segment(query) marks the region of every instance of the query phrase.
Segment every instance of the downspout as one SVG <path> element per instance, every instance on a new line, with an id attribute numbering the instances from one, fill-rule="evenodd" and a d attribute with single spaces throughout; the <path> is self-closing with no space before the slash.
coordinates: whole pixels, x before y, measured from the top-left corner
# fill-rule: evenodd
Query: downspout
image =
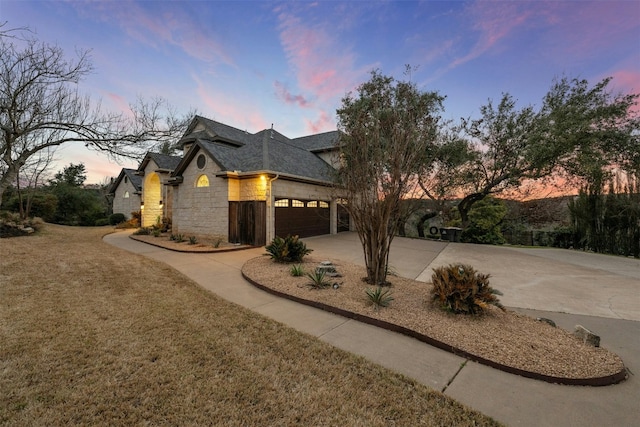
<path id="1" fill-rule="evenodd" d="M 267 187 L 268 191 L 268 195 L 267 196 L 269 204 L 268 206 L 269 216 L 269 225 L 268 232 L 266 237 L 267 241 L 267 245 L 275 236 L 275 202 L 272 197 L 272 183 L 279 178 L 279 174 L 276 174 L 274 178 L 269 179 Z"/>

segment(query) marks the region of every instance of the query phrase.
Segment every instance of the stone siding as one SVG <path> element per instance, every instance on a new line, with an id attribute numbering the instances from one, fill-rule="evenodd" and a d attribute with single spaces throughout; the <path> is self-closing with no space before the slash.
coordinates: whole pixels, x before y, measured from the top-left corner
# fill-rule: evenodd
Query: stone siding
<path id="1" fill-rule="evenodd" d="M 128 179 L 125 184 L 125 179 L 122 179 L 119 184 L 114 193 L 113 204 L 113 213 L 123 213 L 127 219 L 131 219 L 131 212 L 136 212 L 140 210 L 140 205 L 141 199 L 140 195 L 135 193 L 137 191 Z M 129 197 L 125 198 L 125 193 L 127 192 Z"/>
<path id="2" fill-rule="evenodd" d="M 208 157 L 204 169 L 198 169 L 195 159 L 189 164 L 182 174 L 183 182 L 178 186 L 174 188 L 172 227 L 174 233 L 184 234 L 185 236 L 194 235 L 205 238 L 209 237 L 214 238 L 221 235 L 228 236 L 228 208 L 229 180 L 214 176 L 219 170 L 218 166 Z M 199 177 L 204 174 L 208 177 L 209 187 L 197 187 L 196 183 Z"/>

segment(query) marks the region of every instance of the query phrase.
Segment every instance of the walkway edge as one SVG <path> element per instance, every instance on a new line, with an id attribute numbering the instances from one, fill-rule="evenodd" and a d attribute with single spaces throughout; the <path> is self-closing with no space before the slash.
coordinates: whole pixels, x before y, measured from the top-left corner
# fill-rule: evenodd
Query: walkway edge
<path id="1" fill-rule="evenodd" d="M 528 378 L 564 385 L 595 386 L 604 386 L 617 384 L 629 378 L 626 366 L 618 373 L 602 377 L 588 378 L 571 378 L 551 376 L 508 366 L 476 355 L 407 328 L 384 321 L 315 301 L 309 300 L 278 291 L 257 282 L 246 275 L 243 268 L 241 272 L 243 278 L 254 286 L 273 295 L 316 308 L 335 314 L 394 332 L 403 334 L 435 347 L 490 367 L 509 373 Z"/>

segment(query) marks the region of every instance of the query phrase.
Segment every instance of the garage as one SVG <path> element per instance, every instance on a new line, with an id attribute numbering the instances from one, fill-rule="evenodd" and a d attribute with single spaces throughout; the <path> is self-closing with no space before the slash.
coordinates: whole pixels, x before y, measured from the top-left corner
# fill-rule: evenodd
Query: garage
<path id="1" fill-rule="evenodd" d="M 277 236 L 284 237 L 288 235 L 297 235 L 300 237 L 307 237 L 326 234 L 330 234 L 330 213 L 329 202 L 316 200 L 280 199 L 276 199 L 275 204 L 275 232 Z"/>

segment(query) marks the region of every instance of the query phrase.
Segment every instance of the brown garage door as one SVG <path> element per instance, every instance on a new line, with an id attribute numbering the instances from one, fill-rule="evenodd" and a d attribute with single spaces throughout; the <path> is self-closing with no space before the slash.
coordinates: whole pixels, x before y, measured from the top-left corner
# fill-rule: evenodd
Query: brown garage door
<path id="1" fill-rule="evenodd" d="M 275 205 L 275 230 L 277 236 L 284 237 L 288 235 L 297 235 L 300 237 L 307 237 L 326 234 L 330 234 L 330 214 L 329 203 L 324 201 L 310 200 L 284 199 L 277 199 Z"/>

